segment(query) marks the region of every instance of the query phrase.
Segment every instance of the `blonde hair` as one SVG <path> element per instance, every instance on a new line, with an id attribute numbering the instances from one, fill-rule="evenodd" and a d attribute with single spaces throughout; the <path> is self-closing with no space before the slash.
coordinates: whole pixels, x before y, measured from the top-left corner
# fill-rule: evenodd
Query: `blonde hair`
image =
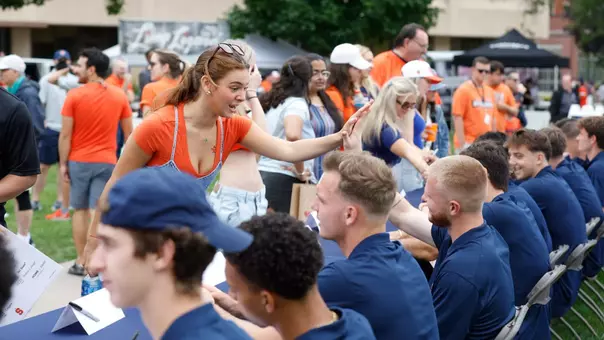
<path id="1" fill-rule="evenodd" d="M 255 66 L 256 62 L 256 56 L 255 52 L 252 47 L 243 40 L 227 39 L 223 43 L 239 46 L 242 50 L 244 54 L 243 58 L 247 64 L 251 66 Z M 237 113 L 241 116 L 247 116 L 251 109 L 244 100 L 237 108 Z"/>
<path id="2" fill-rule="evenodd" d="M 375 83 L 369 74 L 368 72 L 366 77 L 364 72 L 363 74 L 364 76 L 360 84 L 362 87 L 366 89 L 373 98 L 377 98 L 378 94 L 378 88 L 377 83 Z M 369 53 L 373 54 L 373 53 L 369 47 L 362 45 L 359 44 L 355 45 L 359 50 L 364 59 L 365 54 Z"/>
<path id="3" fill-rule="evenodd" d="M 382 128 L 384 124 L 398 132 L 399 128 L 396 124 L 397 118 L 397 102 L 398 97 L 403 97 L 403 102 L 413 97 L 418 97 L 419 93 L 418 89 L 412 80 L 398 76 L 400 77 L 395 77 L 388 81 L 380 92 L 364 121 L 362 133 L 362 139 L 365 144 L 370 144 L 375 140 L 380 140 Z M 404 126 L 412 126 L 415 113 L 410 111 L 405 116 L 403 123 Z"/>
<path id="4" fill-rule="evenodd" d="M 457 201 L 460 205 L 461 212 L 475 213 L 482 210 L 483 202 L 486 200 L 488 175 L 486 170 L 479 161 L 471 157 L 462 155 L 449 156 L 439 159 L 428 168 L 428 177 L 435 178 L 437 188 L 441 191 L 448 201 Z"/>

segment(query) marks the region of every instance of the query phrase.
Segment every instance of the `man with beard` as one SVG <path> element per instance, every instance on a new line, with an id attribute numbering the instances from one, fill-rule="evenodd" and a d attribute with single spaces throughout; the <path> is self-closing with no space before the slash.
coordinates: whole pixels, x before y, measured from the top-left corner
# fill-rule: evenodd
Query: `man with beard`
<path id="1" fill-rule="evenodd" d="M 77 254 L 76 262 L 69 270 L 70 274 L 83 276 L 85 272 L 82 262 L 82 256 L 87 237 L 87 232 L 91 214 L 109 178 L 117 161 L 117 129 L 120 124 L 126 140 L 132 131 L 132 114 L 126 94 L 119 88 L 105 84 L 103 79 L 109 68 L 109 58 L 96 48 L 84 49 L 79 57 L 77 71 L 80 83 L 86 84 L 68 92 L 62 111 L 62 127 L 59 138 L 60 173 L 64 180 L 71 182 L 70 200 L 74 210 L 72 221 L 73 236 Z"/>
<path id="2" fill-rule="evenodd" d="M 390 213 L 390 219 L 396 226 L 414 237 L 439 249 L 439 255 L 430 282 L 441 339 L 481 339 L 494 338 L 506 323 L 512 319 L 515 313 L 514 302 L 514 290 L 509 262 L 508 246 L 499 233 L 492 227 L 485 223 L 482 211 L 487 192 L 487 173 L 482 165 L 476 160 L 467 156 L 450 156 L 438 160 L 430 166 L 423 198 L 429 211 L 428 218 L 399 195 Z"/>
<path id="3" fill-rule="evenodd" d="M 545 218 L 552 240 L 553 249 L 557 249 L 561 245 L 567 244 L 570 248 L 563 260 L 580 244 L 586 242 L 586 236 L 583 212 L 579 202 L 569 186 L 552 168 L 548 163 L 552 154 L 550 141 L 543 132 L 526 129 L 522 129 L 511 135 L 506 144 L 510 157 L 510 163 L 516 179 L 522 181 L 520 186 L 525 189 L 538 204 Z M 554 286 L 551 305 L 553 318 L 562 317 L 575 302 L 581 282 L 581 273 L 577 271 L 567 271 Z"/>

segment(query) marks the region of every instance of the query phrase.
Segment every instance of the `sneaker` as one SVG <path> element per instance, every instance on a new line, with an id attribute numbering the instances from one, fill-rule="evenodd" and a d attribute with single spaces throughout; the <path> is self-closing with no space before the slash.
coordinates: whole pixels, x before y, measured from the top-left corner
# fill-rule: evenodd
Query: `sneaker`
<path id="1" fill-rule="evenodd" d="M 85 268 L 81 265 L 76 263 L 70 267 L 68 271 L 69 274 L 77 276 L 85 276 Z"/>
<path id="2" fill-rule="evenodd" d="M 32 247 L 36 248 L 36 246 L 34 242 L 32 237 L 30 235 L 29 243 Z"/>
<path id="3" fill-rule="evenodd" d="M 62 206 L 62 202 L 56 201 L 55 202 L 52 207 L 52 211 L 60 210 Z"/>
<path id="4" fill-rule="evenodd" d="M 32 201 L 31 206 L 32 204 L 32 210 L 34 211 L 38 211 L 42 210 L 42 206 L 40 202 L 38 201 Z"/>
<path id="5" fill-rule="evenodd" d="M 70 219 L 70 214 L 69 212 L 63 213 L 61 209 L 57 209 L 59 210 L 56 210 L 52 213 L 45 216 L 46 220 L 53 221 L 65 221 Z"/>

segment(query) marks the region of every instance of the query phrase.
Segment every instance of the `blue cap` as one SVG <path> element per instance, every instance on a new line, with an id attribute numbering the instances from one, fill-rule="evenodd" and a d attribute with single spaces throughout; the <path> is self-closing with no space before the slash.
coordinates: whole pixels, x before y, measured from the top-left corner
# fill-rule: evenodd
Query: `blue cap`
<path id="1" fill-rule="evenodd" d="M 226 252 L 239 252 L 245 250 L 253 241 L 253 236 L 246 232 L 223 223 L 217 216 L 207 200 L 205 192 L 194 177 L 186 174 L 165 168 L 151 167 L 136 170 L 129 173 L 117 181 L 108 194 L 108 210 L 102 214 L 101 220 L 103 224 L 134 230 L 160 231 L 183 227 L 188 227 L 194 232 L 202 234 L 213 246 Z"/>
<path id="2" fill-rule="evenodd" d="M 62 58 L 64 58 L 70 60 L 71 60 L 71 58 L 69 52 L 63 49 L 61 49 L 54 52 L 53 58 L 54 60 L 58 60 Z"/>

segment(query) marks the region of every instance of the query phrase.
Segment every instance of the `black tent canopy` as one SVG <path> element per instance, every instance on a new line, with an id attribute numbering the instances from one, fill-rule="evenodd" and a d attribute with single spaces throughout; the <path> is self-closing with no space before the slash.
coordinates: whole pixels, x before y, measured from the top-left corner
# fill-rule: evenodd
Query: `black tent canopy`
<path id="1" fill-rule="evenodd" d="M 514 28 L 501 37 L 485 44 L 477 48 L 467 51 L 463 54 L 455 56 L 453 60 L 453 65 L 467 66 L 471 66 L 473 59 L 477 57 L 482 56 L 492 60 L 497 60 L 503 63 L 506 67 L 547 68 L 559 67 L 564 68 L 569 67 L 569 60 L 543 49 L 538 48 L 534 42 L 525 37 Z"/>

